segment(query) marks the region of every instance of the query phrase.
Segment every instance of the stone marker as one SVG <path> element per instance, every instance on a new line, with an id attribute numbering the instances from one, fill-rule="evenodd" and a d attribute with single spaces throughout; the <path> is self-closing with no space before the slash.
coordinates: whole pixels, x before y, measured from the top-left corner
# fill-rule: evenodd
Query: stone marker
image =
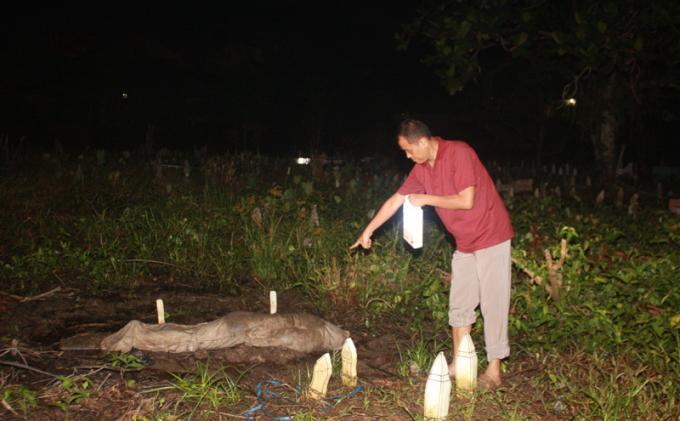
<path id="1" fill-rule="evenodd" d="M 620 186 L 617 192 L 616 200 L 615 204 L 617 208 L 619 208 L 623 207 L 624 197 L 624 191 Z"/>
<path id="2" fill-rule="evenodd" d="M 313 371 L 313 375 L 308 392 L 310 397 L 314 399 L 321 399 L 325 397 L 327 390 L 328 383 L 332 373 L 332 365 L 329 353 L 326 353 L 316 361 Z"/>
<path id="3" fill-rule="evenodd" d="M 277 295 L 276 291 L 270 291 L 270 314 L 276 314 L 277 312 Z"/>
<path id="4" fill-rule="evenodd" d="M 514 189 L 514 193 L 532 193 L 533 189 L 534 182 L 532 178 L 525 179 L 517 179 L 512 182 L 512 188 Z"/>
<path id="5" fill-rule="evenodd" d="M 448 415 L 451 386 L 451 381 L 449 375 L 447 362 L 443 352 L 439 352 L 430 370 L 426 384 L 424 402 L 424 418 L 427 420 L 445 420 Z"/>
<path id="6" fill-rule="evenodd" d="M 320 223 L 317 207 L 317 205 L 313 204 L 311 209 L 310 216 L 310 222 L 311 226 L 315 227 L 319 227 Z"/>
<path id="7" fill-rule="evenodd" d="M 669 203 L 668 206 L 670 211 L 676 214 L 680 214 L 680 199 L 669 199 Z"/>
<path id="8" fill-rule="evenodd" d="M 191 173 L 191 168 L 190 164 L 188 160 L 184 160 L 183 165 L 183 173 L 185 178 L 189 178 Z"/>
<path id="9" fill-rule="evenodd" d="M 458 392 L 474 390 L 476 388 L 477 380 L 477 358 L 474 345 L 470 335 L 469 334 L 465 334 L 462 339 L 456 354 L 455 361 L 455 369 L 456 385 Z"/>
<path id="10" fill-rule="evenodd" d="M 628 214 L 631 215 L 635 214 L 639 208 L 639 195 L 638 193 L 634 193 L 631 197 L 629 203 L 628 210 Z"/>
<path id="11" fill-rule="evenodd" d="M 157 312 L 158 324 L 163 324 L 165 323 L 165 319 L 164 304 L 162 299 L 157 299 L 156 302 Z"/>
<path id="12" fill-rule="evenodd" d="M 605 191 L 604 189 L 600 191 L 596 197 L 595 204 L 598 205 L 602 205 L 604 201 L 605 197 Z"/>
<path id="13" fill-rule="evenodd" d="M 577 195 L 576 190 L 574 186 L 572 186 L 569 192 L 569 196 L 574 200 L 577 202 L 581 202 L 581 200 L 579 196 Z"/>
<path id="14" fill-rule="evenodd" d="M 347 338 L 342 348 L 341 354 L 342 360 L 342 384 L 349 387 L 355 387 L 357 383 L 357 354 L 355 346 L 351 338 Z"/>

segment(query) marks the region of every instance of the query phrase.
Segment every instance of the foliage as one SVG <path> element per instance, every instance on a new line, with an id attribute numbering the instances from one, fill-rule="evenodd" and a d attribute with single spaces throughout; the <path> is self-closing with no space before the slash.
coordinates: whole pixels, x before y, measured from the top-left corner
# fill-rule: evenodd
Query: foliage
<path id="1" fill-rule="evenodd" d="M 1 396 L 0 400 L 8 405 L 12 408 L 17 409 L 27 416 L 30 410 L 37 407 L 37 397 L 36 392 L 21 385 L 14 386 L 2 388 L 0 395 Z"/>
<path id="2" fill-rule="evenodd" d="M 235 381 L 222 370 L 218 370 L 214 372 L 210 372 L 207 365 L 201 363 L 197 363 L 197 373 L 186 376 L 180 376 L 172 373 L 174 380 L 171 384 L 171 388 L 181 393 L 181 397 L 177 404 L 187 404 L 191 406 L 191 410 L 187 413 L 191 418 L 198 409 L 205 405 L 209 407 L 208 413 L 215 410 L 220 407 L 228 407 L 238 402 L 241 398 L 241 394 L 237 380 Z"/>
<path id="3" fill-rule="evenodd" d="M 541 0 L 451 0 L 442 2 L 429 2 L 412 22 L 406 25 L 397 36 L 398 48 L 405 49 L 424 41 L 426 51 L 424 61 L 434 69 L 451 95 L 459 92 L 482 73 L 482 68 L 506 72 L 514 63 L 514 81 L 510 79 L 505 84 L 529 83 L 542 105 L 533 109 L 536 121 L 543 121 L 544 115 L 564 106 L 566 99 L 578 99 L 575 116 L 585 138 L 592 142 L 595 157 L 608 177 L 613 178 L 617 154 L 617 139 L 626 117 L 638 118 L 638 107 L 648 95 L 657 98 L 665 96 L 665 88 L 677 89 L 675 81 L 680 61 L 680 47 L 677 42 L 677 31 L 680 24 L 680 5 L 674 0 L 625 0 L 552 2 Z M 507 87 L 492 91 L 492 96 L 502 96 Z M 562 87 L 561 96 L 556 91 L 544 98 L 543 90 L 554 91 Z"/>
<path id="4" fill-rule="evenodd" d="M 115 368 L 128 369 L 139 369 L 144 367 L 144 363 L 140 359 L 134 355 L 130 353 L 117 353 L 111 355 L 111 367 Z"/>
<path id="5" fill-rule="evenodd" d="M 60 162 L 62 177 L 55 182 L 53 161 L 24 169 L 35 183 L 16 183 L 9 177 L 0 179 L 7 201 L 0 209 L 4 242 L 0 250 L 0 275 L 11 292 L 27 296 L 59 284 L 106 296 L 112 290 L 136 291 L 160 282 L 171 289 L 174 282 L 236 294 L 248 285 L 266 289 L 297 289 L 323 313 L 332 311 L 355 315 L 368 329 L 387 324 L 412 341 L 400 351 L 399 372 L 406 373 L 412 360 L 425 371 L 438 351 L 449 341 L 447 336 L 448 274 L 452 247 L 431 213 L 426 213 L 425 246 L 417 252 L 403 244 L 399 216 L 375 234 L 373 250 L 350 252 L 348 248 L 380 203 L 398 187 L 399 173 L 387 170 L 368 171 L 365 166 L 349 162 L 338 170 L 340 187 L 332 177 L 312 177 L 307 168 L 279 159 L 241 155 L 212 158 L 233 175 L 214 179 L 206 169 L 187 179 L 181 174 L 164 173 L 160 181 L 143 162 L 118 162 L 113 156 L 100 165 L 94 156 Z M 677 409 L 680 380 L 680 294 L 676 280 L 680 261 L 680 219 L 667 211 L 644 205 L 636 214 L 609 205 L 591 206 L 594 193 L 583 189 L 580 201 L 555 196 L 505 198 L 517 233 L 512 241 L 515 264 L 510 320 L 513 355 L 540 360 L 555 358 L 538 377 L 565 396 L 559 401 L 571 405 L 582 418 L 641 417 Z M 240 399 L 239 381 L 201 366 L 194 376 L 175 376 L 172 385 L 162 390 L 180 393 L 188 414 L 232 404 Z M 90 395 L 92 388 L 86 379 L 63 378 L 58 406 L 65 409 Z M 33 405 L 18 389 L 2 389 L 12 406 Z M 134 369 L 139 362 L 124 354 L 111 357 L 111 366 Z M 560 278 L 559 300 L 546 288 L 552 277 Z M 476 344 L 481 344 L 480 322 L 472 332 Z M 557 358 L 578 357 L 578 364 L 564 364 Z M 85 175 L 83 182 L 74 180 L 79 166 Z M 120 174 L 115 183 L 107 176 L 114 171 Z"/>
<path id="6" fill-rule="evenodd" d="M 59 376 L 59 380 L 62 391 L 62 397 L 55 402 L 53 404 L 65 412 L 69 412 L 69 407 L 73 404 L 77 404 L 82 400 L 90 397 L 92 393 L 92 383 L 90 379 L 81 376 L 75 377 Z"/>
<path id="7" fill-rule="evenodd" d="M 640 67 L 653 63 L 657 64 L 664 53 L 679 54 L 672 29 L 680 17 L 677 3 L 669 0 L 655 0 L 642 3 L 634 0 L 593 2 L 579 1 L 559 4 L 534 0 L 487 0 L 480 3 L 473 1 L 454 1 L 440 2 L 422 10 L 419 16 L 398 35 L 400 48 L 406 48 L 416 38 L 424 37 L 431 45 L 432 49 L 427 57 L 427 62 L 437 67 L 451 94 L 459 91 L 481 71 L 480 53 L 491 48 L 500 48 L 514 57 L 542 61 L 546 67 L 555 69 L 569 79 L 581 77 L 594 71 L 606 75 L 614 71 L 629 75 L 633 84 L 641 74 Z M 575 95 L 579 79 L 575 79 L 567 97 Z M 547 62 L 558 64 L 547 66 Z"/>

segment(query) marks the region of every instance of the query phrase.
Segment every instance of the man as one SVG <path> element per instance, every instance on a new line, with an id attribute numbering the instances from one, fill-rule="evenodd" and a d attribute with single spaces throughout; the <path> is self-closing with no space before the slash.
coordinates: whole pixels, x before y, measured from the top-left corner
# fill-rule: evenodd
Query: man
<path id="1" fill-rule="evenodd" d="M 429 128 L 421 121 L 409 119 L 402 122 L 399 128 L 398 145 L 415 164 L 409 175 L 397 192 L 387 200 L 366 227 L 351 249 L 360 245 L 366 249 L 371 248 L 371 234 L 399 210 L 407 195 L 414 206 L 433 206 L 447 230 L 454 236 L 457 248 L 452 257 L 452 274 L 449 307 L 449 323 L 452 329 L 453 345 L 453 358 L 464 335 L 471 332 L 471 327 L 476 319 L 475 309 L 479 304 L 484 321 L 484 334 L 488 363 L 486 371 L 477 379 L 481 388 L 495 388 L 501 384 L 500 360 L 509 355 L 508 320 L 510 298 L 511 268 L 510 240 L 514 234 L 508 213 L 496 189 L 492 179 L 472 148 L 463 141 L 448 141 L 431 135 Z M 448 371 L 454 376 L 455 367 L 452 362 Z"/>

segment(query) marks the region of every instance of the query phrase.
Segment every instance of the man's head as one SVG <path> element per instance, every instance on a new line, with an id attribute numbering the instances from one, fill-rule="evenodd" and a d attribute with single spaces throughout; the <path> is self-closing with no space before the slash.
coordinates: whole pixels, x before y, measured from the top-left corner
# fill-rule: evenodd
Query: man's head
<path id="1" fill-rule="evenodd" d="M 421 121 L 413 119 L 406 119 L 400 123 L 398 134 L 398 142 L 399 146 L 405 153 L 408 158 L 419 164 L 424 163 L 432 158 L 431 133 L 428 127 Z"/>

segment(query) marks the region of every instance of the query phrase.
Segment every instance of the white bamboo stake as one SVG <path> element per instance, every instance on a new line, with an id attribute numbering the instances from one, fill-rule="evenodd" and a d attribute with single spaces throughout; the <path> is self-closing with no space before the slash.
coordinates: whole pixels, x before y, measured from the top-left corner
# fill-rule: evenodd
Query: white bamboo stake
<path id="1" fill-rule="evenodd" d="M 351 338 L 347 338 L 342 348 L 341 354 L 342 360 L 342 384 L 349 387 L 355 387 L 357 383 L 357 354 L 355 346 Z"/>
<path id="2" fill-rule="evenodd" d="M 156 302 L 158 324 L 163 324 L 165 323 L 165 319 L 164 304 L 162 299 L 157 299 Z"/>
<path id="3" fill-rule="evenodd" d="M 332 373 L 332 365 L 329 353 L 326 353 L 316 361 L 313 372 L 313 376 L 308 390 L 309 396 L 314 399 L 321 399 L 325 397 L 327 390 L 328 383 Z"/>
<path id="4" fill-rule="evenodd" d="M 270 314 L 276 314 L 277 312 L 277 295 L 276 291 L 270 291 Z"/>
<path id="5" fill-rule="evenodd" d="M 428 420 L 445 420 L 448 415 L 451 386 L 447 362 L 443 352 L 440 352 L 436 358 L 430 370 L 426 384 L 424 402 L 424 417 Z"/>
<path id="6" fill-rule="evenodd" d="M 458 391 L 468 391 L 476 389 L 477 379 L 477 356 L 475 350 L 474 344 L 469 334 L 465 334 L 462 339 L 456 354 L 455 361 L 455 370 L 456 386 Z"/>

